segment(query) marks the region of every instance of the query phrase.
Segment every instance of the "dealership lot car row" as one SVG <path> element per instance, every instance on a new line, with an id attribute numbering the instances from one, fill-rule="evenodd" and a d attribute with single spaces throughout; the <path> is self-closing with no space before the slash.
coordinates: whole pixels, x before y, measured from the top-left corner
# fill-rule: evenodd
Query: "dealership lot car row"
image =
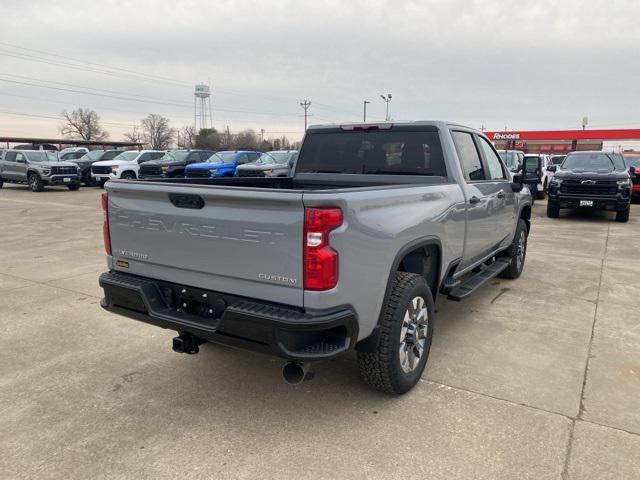
<path id="1" fill-rule="evenodd" d="M 72 148 L 58 152 L 41 150 L 7 149 L 0 150 L 0 189 L 4 182 L 26 184 L 35 192 L 40 192 L 47 186 L 66 185 L 71 190 L 77 190 L 81 184 L 88 186 L 104 185 L 109 179 L 140 179 L 198 177 L 227 177 L 231 176 L 274 177 L 288 176 L 295 161 L 297 151 L 292 150 L 267 152 L 243 151 L 216 152 L 207 150 L 129 150 L 125 151 L 113 150 L 89 150 L 85 148 Z"/>

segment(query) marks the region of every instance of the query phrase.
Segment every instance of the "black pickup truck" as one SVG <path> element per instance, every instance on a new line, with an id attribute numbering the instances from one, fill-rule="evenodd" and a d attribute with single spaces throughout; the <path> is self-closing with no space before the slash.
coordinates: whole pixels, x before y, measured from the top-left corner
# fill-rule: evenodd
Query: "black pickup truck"
<path id="1" fill-rule="evenodd" d="M 559 166 L 555 165 L 548 166 L 548 171 L 555 172 L 549 186 L 547 210 L 547 216 L 551 218 L 558 218 L 561 208 L 581 208 L 612 211 L 616 211 L 616 222 L 627 222 L 629 218 L 632 186 L 631 179 L 622 155 L 598 151 L 571 152 Z"/>
<path id="2" fill-rule="evenodd" d="M 161 159 L 143 163 L 140 168 L 139 177 L 144 179 L 161 178 L 171 178 L 184 177 L 186 165 L 204 162 L 216 152 L 205 150 L 170 150 Z"/>

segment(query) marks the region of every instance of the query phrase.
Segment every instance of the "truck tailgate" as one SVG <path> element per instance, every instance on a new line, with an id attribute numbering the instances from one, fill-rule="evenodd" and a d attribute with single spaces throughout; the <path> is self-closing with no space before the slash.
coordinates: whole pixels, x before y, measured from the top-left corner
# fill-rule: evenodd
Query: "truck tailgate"
<path id="1" fill-rule="evenodd" d="M 106 185 L 109 201 L 109 221 L 113 256 L 111 268 L 124 272 L 210 290 L 298 306 L 303 305 L 302 265 L 303 207 L 302 192 L 270 189 L 115 181 Z"/>

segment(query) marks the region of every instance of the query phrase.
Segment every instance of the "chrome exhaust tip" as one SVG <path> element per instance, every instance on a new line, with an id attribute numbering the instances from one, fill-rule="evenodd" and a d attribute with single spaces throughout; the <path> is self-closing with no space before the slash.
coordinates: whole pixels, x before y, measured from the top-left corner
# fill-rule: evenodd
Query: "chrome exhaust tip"
<path id="1" fill-rule="evenodd" d="M 302 383 L 307 375 L 307 365 L 302 363 L 294 362 L 288 362 L 283 366 L 282 371 L 282 376 L 285 382 L 291 385 L 296 385 Z"/>

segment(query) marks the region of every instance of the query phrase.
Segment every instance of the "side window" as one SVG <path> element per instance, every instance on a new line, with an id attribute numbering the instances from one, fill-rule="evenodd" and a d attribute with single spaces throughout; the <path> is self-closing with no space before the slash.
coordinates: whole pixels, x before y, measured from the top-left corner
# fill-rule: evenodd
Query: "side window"
<path id="1" fill-rule="evenodd" d="M 150 154 L 149 152 L 143 154 L 138 158 L 138 162 L 139 164 L 151 159 Z"/>
<path id="2" fill-rule="evenodd" d="M 256 153 L 250 153 L 248 154 L 249 160 L 249 162 L 253 162 L 257 160 L 260 156 L 260 154 Z"/>
<path id="3" fill-rule="evenodd" d="M 26 162 L 26 155 L 20 152 L 16 152 L 15 155 L 15 161 L 18 162 Z"/>
<path id="4" fill-rule="evenodd" d="M 240 165 L 248 163 L 249 161 L 248 155 L 245 153 L 241 154 L 237 157 L 237 164 Z"/>
<path id="5" fill-rule="evenodd" d="M 199 159 L 204 162 L 205 161 L 214 154 L 213 153 L 212 151 L 202 151 L 200 152 L 199 153 Z"/>
<path id="6" fill-rule="evenodd" d="M 165 154 L 165 152 L 151 152 L 150 157 L 150 158 L 155 160 L 156 159 L 162 158 Z"/>
<path id="7" fill-rule="evenodd" d="M 481 160 L 474 141 L 471 134 L 466 132 L 453 131 L 452 136 L 461 165 L 466 178 L 469 181 L 480 181 L 486 179 Z"/>
<path id="8" fill-rule="evenodd" d="M 4 160 L 10 162 L 15 162 L 16 160 L 17 153 L 15 152 L 6 152 L 5 155 Z"/>
<path id="9" fill-rule="evenodd" d="M 489 173 L 489 179 L 494 180 L 505 180 L 506 178 L 502 165 L 498 156 L 493 149 L 487 140 L 482 137 L 477 137 L 481 149 L 486 160 Z"/>

